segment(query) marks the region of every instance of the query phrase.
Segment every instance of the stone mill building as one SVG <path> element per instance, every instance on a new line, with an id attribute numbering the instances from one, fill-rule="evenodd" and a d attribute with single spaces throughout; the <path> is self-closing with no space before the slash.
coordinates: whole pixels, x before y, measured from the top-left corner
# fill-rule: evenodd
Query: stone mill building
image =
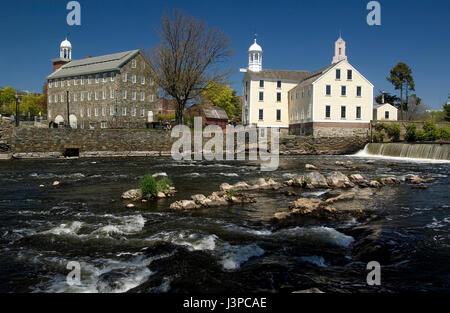
<path id="1" fill-rule="evenodd" d="M 142 128 L 155 121 L 159 103 L 158 94 L 158 88 L 152 78 L 149 64 L 141 50 L 135 50 L 94 57 L 88 57 L 84 59 L 72 60 L 72 44 L 66 39 L 60 44 L 60 57 L 52 60 L 54 72 L 47 77 L 48 88 L 48 121 L 60 125 L 69 123 L 72 128 L 92 129 L 99 128 Z"/>

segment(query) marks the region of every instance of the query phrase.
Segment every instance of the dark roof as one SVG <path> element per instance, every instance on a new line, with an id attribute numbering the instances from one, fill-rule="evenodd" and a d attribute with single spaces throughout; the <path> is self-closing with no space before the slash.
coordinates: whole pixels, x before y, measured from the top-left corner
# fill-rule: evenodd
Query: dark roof
<path id="1" fill-rule="evenodd" d="M 306 71 L 298 71 L 278 70 L 274 70 L 266 69 L 259 72 L 247 71 L 249 72 L 247 72 L 251 78 L 258 79 L 271 79 L 276 80 L 280 79 L 284 80 L 297 81 L 299 82 L 303 80 L 309 75 L 311 74 L 310 72 Z"/>
<path id="2" fill-rule="evenodd" d="M 312 83 L 329 70 L 340 62 L 338 62 L 324 67 L 318 70 L 312 72 L 303 80 L 299 83 L 296 87 L 306 86 Z"/>
<path id="3" fill-rule="evenodd" d="M 215 106 L 202 106 L 202 108 L 206 118 L 207 118 L 219 119 L 228 120 L 228 116 L 226 112 L 222 108 Z"/>
<path id="4" fill-rule="evenodd" d="M 140 50 L 134 50 L 123 52 L 78 60 L 73 60 L 68 63 L 64 65 L 56 71 L 48 76 L 47 79 L 51 79 L 84 75 L 108 72 L 111 71 L 118 70 L 126 63 L 140 52 Z"/>

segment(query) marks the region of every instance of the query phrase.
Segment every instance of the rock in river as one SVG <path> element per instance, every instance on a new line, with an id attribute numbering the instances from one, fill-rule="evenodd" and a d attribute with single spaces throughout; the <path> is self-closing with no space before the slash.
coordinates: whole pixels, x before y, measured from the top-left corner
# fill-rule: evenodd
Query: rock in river
<path id="1" fill-rule="evenodd" d="M 134 189 L 126 191 L 122 195 L 122 199 L 129 200 L 135 200 L 133 201 L 141 200 L 142 198 L 142 193 L 140 189 Z"/>

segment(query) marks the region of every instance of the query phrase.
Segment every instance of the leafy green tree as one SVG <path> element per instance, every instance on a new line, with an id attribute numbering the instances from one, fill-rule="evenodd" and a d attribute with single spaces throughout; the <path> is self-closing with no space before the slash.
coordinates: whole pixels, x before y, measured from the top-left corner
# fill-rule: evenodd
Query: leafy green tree
<path id="1" fill-rule="evenodd" d="M 228 86 L 224 84 L 220 84 L 216 82 L 210 82 L 205 89 L 201 95 L 203 104 L 209 102 L 213 105 L 222 108 L 227 114 L 230 120 L 234 119 L 235 114 L 238 114 L 236 109 L 240 107 L 238 97 L 236 97 L 236 92 Z"/>
<path id="2" fill-rule="evenodd" d="M 404 102 L 403 97 L 404 91 L 407 99 L 408 95 L 408 91 L 415 91 L 415 85 L 414 80 L 412 75 L 412 71 L 409 66 L 402 62 L 399 62 L 390 72 L 390 76 L 386 79 L 393 84 L 395 90 L 400 90 L 400 109 L 401 119 L 403 120 L 404 116 L 403 115 L 403 111 L 407 108 L 408 104 Z"/>
<path id="3" fill-rule="evenodd" d="M 24 115 L 36 116 L 39 114 L 40 108 L 38 102 L 38 96 L 32 95 L 26 95 L 24 96 L 23 96 L 19 106 L 19 114 Z"/>
<path id="4" fill-rule="evenodd" d="M 15 101 L 16 103 L 15 97 L 16 93 L 13 87 L 7 87 L 3 89 L 2 89 L 0 93 L 0 109 L 3 114 L 14 114 L 15 110 Z"/>
<path id="5" fill-rule="evenodd" d="M 448 103 L 443 106 L 444 114 L 444 120 L 446 121 L 450 121 L 450 102 Z"/>

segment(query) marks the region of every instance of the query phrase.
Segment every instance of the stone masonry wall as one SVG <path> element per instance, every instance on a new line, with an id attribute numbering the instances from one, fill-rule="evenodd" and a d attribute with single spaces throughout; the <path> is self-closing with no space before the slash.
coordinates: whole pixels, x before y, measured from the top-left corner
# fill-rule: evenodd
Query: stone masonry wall
<path id="1" fill-rule="evenodd" d="M 171 138 L 171 132 L 146 129 L 97 129 L 93 130 L 81 129 L 63 129 L 19 128 L 14 130 L 12 135 L 8 140 L 11 150 L 15 155 L 26 154 L 31 157 L 60 156 L 66 149 L 71 148 L 79 149 L 80 155 L 84 156 L 147 155 L 169 155 L 173 143 L 179 138 Z M 316 138 L 303 136 L 288 136 L 280 139 L 280 154 L 346 154 L 355 152 L 363 148 L 367 142 L 367 138 L 357 137 Z M 204 143 L 210 139 L 204 138 Z M 131 154 L 126 152 L 136 152 Z"/>

